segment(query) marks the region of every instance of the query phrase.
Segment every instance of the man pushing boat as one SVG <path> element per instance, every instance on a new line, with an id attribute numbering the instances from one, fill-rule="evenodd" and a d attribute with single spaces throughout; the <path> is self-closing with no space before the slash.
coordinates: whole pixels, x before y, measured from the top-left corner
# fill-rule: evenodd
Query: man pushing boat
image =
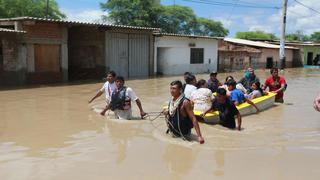
<path id="1" fill-rule="evenodd" d="M 181 81 L 177 80 L 173 81 L 170 85 L 170 92 L 172 96 L 172 98 L 169 103 L 168 107 L 168 111 L 166 112 L 168 129 L 167 133 L 171 133 L 175 136 L 184 138 L 190 135 L 191 133 L 191 129 L 194 127 L 197 135 L 199 143 L 202 144 L 204 143 L 204 140 L 201 134 L 200 128 L 193 111 L 190 100 L 186 98 L 182 92 L 182 85 Z"/>

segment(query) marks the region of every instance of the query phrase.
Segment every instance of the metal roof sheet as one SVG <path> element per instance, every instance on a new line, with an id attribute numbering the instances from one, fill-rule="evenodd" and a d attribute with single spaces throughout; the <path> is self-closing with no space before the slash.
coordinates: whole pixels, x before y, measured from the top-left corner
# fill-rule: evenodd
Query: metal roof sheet
<path id="1" fill-rule="evenodd" d="M 118 25 L 113 24 L 97 23 L 86 22 L 76 21 L 65 20 L 55 19 L 51 19 L 34 17 L 30 17 L 26 16 L 27 17 L 4 18 L 0 19 L 0 21 L 19 21 L 28 20 L 41 21 L 58 23 L 73 24 L 83 25 L 94 26 L 110 27 L 121 28 L 130 29 L 147 30 L 160 30 L 159 28 L 143 27 L 136 26 Z"/>
<path id="2" fill-rule="evenodd" d="M 272 44 L 261 42 L 254 41 L 241 39 L 235 38 L 224 38 L 224 41 L 232 43 L 240 44 L 245 45 L 258 47 L 265 48 L 278 49 L 281 47 L 278 45 Z M 299 49 L 294 47 L 289 46 L 285 46 L 286 49 Z"/>
<path id="3" fill-rule="evenodd" d="M 160 37 L 162 36 L 166 36 L 181 37 L 196 38 L 212 39 L 223 39 L 223 37 L 218 37 L 204 36 L 194 35 L 186 34 L 182 34 L 166 33 L 155 33 L 153 34 Z"/>
<path id="4" fill-rule="evenodd" d="M 4 32 L 13 33 L 26 33 L 26 31 L 21 31 L 15 30 L 4 28 L 0 28 L 0 32 Z"/>

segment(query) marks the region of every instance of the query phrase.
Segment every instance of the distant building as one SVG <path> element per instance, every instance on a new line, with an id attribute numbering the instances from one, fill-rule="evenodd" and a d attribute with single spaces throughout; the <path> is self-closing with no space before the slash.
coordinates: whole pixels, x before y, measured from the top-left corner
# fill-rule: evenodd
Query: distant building
<path id="1" fill-rule="evenodd" d="M 214 71 L 217 71 L 218 45 L 218 38 L 205 36 L 199 36 L 176 34 L 171 34 L 163 33 L 161 34 L 156 34 L 155 41 L 154 58 L 155 72 L 159 74 L 170 75 L 180 75 L 187 71 L 194 73 L 202 73 Z"/>
<path id="2" fill-rule="evenodd" d="M 256 69 L 260 68 L 264 68 L 268 69 L 274 67 L 280 67 L 279 56 L 279 45 L 269 44 L 270 43 L 259 42 L 241 39 L 231 38 L 225 38 L 219 42 L 219 71 L 226 71 L 241 70 L 250 67 L 256 68 Z M 300 52 L 298 48 L 294 47 L 286 46 L 285 51 L 286 56 L 285 65 L 287 68 L 294 67 L 296 62 L 301 62 Z"/>
<path id="3" fill-rule="evenodd" d="M 154 70 L 153 59 L 153 46 L 154 42 L 153 33 L 160 30 L 155 28 L 139 27 L 82 22 L 26 17 L 19 17 L 17 18 L 0 19 L 0 75 L 1 85 L 11 83 L 15 84 L 59 82 L 72 80 L 95 79 L 101 79 L 107 71 L 112 70 L 125 77 L 146 77 L 153 74 Z"/>

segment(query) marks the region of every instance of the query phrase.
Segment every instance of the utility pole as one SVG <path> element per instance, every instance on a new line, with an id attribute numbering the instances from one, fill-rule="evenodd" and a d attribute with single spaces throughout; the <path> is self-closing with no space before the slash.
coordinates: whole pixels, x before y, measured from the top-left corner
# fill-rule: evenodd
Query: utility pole
<path id="1" fill-rule="evenodd" d="M 46 13 L 46 17 L 48 20 L 49 14 L 49 0 L 47 0 Z"/>
<path id="2" fill-rule="evenodd" d="M 285 64 L 285 34 L 286 24 L 286 20 L 287 8 L 288 0 L 283 0 L 283 10 L 282 14 L 281 31 L 280 44 L 279 57 L 281 65 L 281 69 L 284 69 L 286 65 Z"/>
<path id="3" fill-rule="evenodd" d="M 173 0 L 174 14 L 174 20 L 175 18 L 175 11 L 176 5 L 175 0 Z M 176 26 L 177 25 L 173 24 L 173 33 L 176 34 Z"/>

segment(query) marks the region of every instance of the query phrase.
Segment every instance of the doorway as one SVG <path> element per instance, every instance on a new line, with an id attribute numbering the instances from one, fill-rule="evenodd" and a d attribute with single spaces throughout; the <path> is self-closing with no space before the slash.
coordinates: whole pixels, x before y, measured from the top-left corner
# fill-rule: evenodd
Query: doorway
<path id="1" fill-rule="evenodd" d="M 308 52 L 307 57 L 307 65 L 312 65 L 313 64 L 312 59 L 313 61 L 313 53 L 312 52 Z"/>
<path id="2" fill-rule="evenodd" d="M 267 59 L 266 68 L 269 69 L 273 68 L 274 63 L 273 62 L 273 57 L 267 57 L 266 61 Z"/>

